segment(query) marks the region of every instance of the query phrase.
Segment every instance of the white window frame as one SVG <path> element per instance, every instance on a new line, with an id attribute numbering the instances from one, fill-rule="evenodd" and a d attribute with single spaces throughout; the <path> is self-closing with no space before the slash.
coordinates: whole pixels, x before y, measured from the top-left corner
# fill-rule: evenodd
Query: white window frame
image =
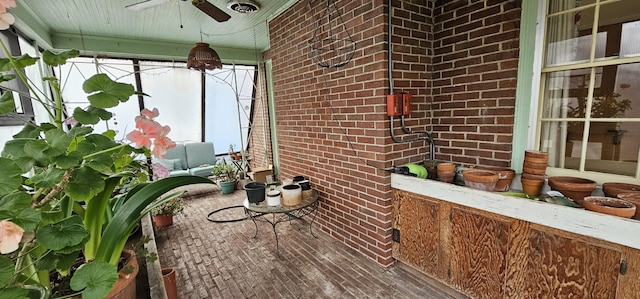
<path id="1" fill-rule="evenodd" d="M 537 149 L 540 143 L 541 127 L 538 117 L 541 113 L 542 106 L 540 96 L 544 87 L 541 83 L 541 76 L 543 63 L 546 14 L 547 0 L 522 1 L 522 21 L 520 38 L 521 54 L 518 70 L 518 80 L 516 106 L 516 121 L 514 131 L 514 140 L 512 158 L 512 166 L 517 172 L 521 170 L 525 149 Z M 635 177 L 590 171 L 547 167 L 547 176 L 573 176 L 591 179 L 599 183 L 615 181 L 637 184 L 640 176 L 637 170 Z M 527 138 L 517 138 L 517 134 L 523 134 Z M 533 49 L 532 53 L 527 53 L 526 49 Z"/>

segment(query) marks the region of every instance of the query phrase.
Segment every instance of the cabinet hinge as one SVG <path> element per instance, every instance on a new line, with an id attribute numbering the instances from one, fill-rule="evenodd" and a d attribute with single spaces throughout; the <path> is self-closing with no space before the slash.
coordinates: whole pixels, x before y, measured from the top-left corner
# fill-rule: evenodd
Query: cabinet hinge
<path id="1" fill-rule="evenodd" d="M 400 231 L 398 229 L 394 228 L 392 230 L 392 241 L 397 242 L 395 243 L 400 243 Z"/>
<path id="2" fill-rule="evenodd" d="M 621 275 L 625 275 L 628 269 L 628 265 L 626 260 L 622 260 L 620 266 L 620 271 L 619 271 Z"/>

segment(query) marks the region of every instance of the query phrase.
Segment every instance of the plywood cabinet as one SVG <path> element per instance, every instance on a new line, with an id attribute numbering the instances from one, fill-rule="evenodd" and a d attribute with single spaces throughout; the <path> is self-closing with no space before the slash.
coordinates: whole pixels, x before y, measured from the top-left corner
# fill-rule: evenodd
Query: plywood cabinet
<path id="1" fill-rule="evenodd" d="M 474 298 L 640 298 L 640 250 L 516 219 L 458 205 L 426 196 L 394 189 L 394 229 L 398 229 L 400 237 L 393 246 L 394 257 L 401 262 L 445 283 Z"/>
<path id="2" fill-rule="evenodd" d="M 424 273 L 434 276 L 437 274 L 438 266 L 439 232 L 438 205 L 436 202 L 412 196 L 408 193 L 394 193 L 394 227 L 397 232 L 395 238 L 399 241 L 394 243 L 393 252 L 394 256 Z"/>
<path id="3" fill-rule="evenodd" d="M 557 298 L 615 298 L 618 279 L 620 274 L 621 252 L 616 250 L 549 233 L 541 230 L 531 229 L 528 237 L 528 241 L 526 245 L 527 257 L 526 263 L 528 271 L 522 273 L 525 287 L 512 297 L 540 298 L 544 297 Z"/>
<path id="4" fill-rule="evenodd" d="M 451 285 L 475 298 L 498 298 L 503 297 L 503 288 L 507 264 L 507 257 L 509 226 L 509 222 L 496 218 L 467 211 L 461 208 L 451 208 L 451 254 L 449 270 L 449 277 Z"/>

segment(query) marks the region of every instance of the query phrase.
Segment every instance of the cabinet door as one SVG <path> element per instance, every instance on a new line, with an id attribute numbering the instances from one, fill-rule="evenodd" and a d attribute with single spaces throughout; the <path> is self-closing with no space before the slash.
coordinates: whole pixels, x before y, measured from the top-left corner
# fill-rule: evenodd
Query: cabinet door
<path id="1" fill-rule="evenodd" d="M 437 272 L 439 240 L 438 203 L 428 200 L 424 197 L 413 195 L 409 193 L 400 191 L 394 191 L 394 221 L 393 226 L 399 233 L 399 238 L 393 245 L 393 257 L 400 261 L 417 269 L 418 270 L 435 277 Z"/>
<path id="2" fill-rule="evenodd" d="M 449 270 L 450 283 L 456 288 L 469 295 L 473 298 L 502 298 L 504 294 L 504 288 L 509 232 L 509 222 L 504 220 L 463 210 L 459 208 L 451 208 L 451 248 Z"/>
<path id="3" fill-rule="evenodd" d="M 527 294 L 522 294 L 524 298 L 616 298 L 616 289 L 621 260 L 621 252 L 615 250 L 552 234 L 547 232 L 531 229 L 529 234 L 527 270 L 523 274 L 527 276 L 523 281 L 527 284 L 524 290 Z"/>

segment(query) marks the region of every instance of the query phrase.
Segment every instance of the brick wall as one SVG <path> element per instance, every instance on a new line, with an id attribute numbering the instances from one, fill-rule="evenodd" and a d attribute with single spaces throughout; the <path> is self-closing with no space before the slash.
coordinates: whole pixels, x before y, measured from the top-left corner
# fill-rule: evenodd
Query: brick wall
<path id="1" fill-rule="evenodd" d="M 300 1 L 269 23 L 271 46 L 269 52 L 273 65 L 276 122 L 281 173 L 283 178 L 301 174 L 310 177 L 312 185 L 322 194 L 318 223 L 325 232 L 383 265 L 391 265 L 391 231 L 392 215 L 390 177 L 386 169 L 409 162 L 419 162 L 428 157 L 428 142 L 395 143 L 391 140 L 389 119 L 386 115 L 385 97 L 389 92 L 386 1 L 342 0 L 334 1 L 358 49 L 350 63 L 338 68 L 322 68 L 312 62 L 307 44 L 326 5 L 326 1 Z M 436 158 L 465 164 L 508 165 L 513 118 L 517 56 L 519 8 L 511 1 L 442 1 L 392 0 L 393 84 L 395 92 L 410 92 L 413 96 L 413 114 L 404 120 L 409 130 L 432 130 L 437 143 Z M 417 137 L 395 129 L 400 139 Z M 401 124 L 396 120 L 394 128 Z"/>
<path id="2" fill-rule="evenodd" d="M 514 119 L 516 79 L 517 75 L 520 10 L 519 1 L 439 1 L 435 2 L 434 16 L 433 99 L 434 126 L 438 159 L 470 165 L 479 165 L 510 166 L 512 136 Z"/>

